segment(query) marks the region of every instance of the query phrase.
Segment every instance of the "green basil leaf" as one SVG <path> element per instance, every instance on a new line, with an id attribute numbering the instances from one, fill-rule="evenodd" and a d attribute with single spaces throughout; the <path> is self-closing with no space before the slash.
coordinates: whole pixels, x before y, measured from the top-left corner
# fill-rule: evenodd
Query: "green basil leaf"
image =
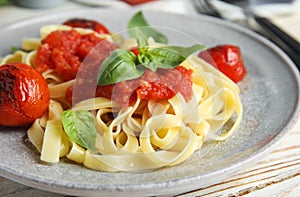
<path id="1" fill-rule="evenodd" d="M 88 149 L 94 151 L 96 150 L 95 146 L 96 136 L 96 127 L 94 121 L 94 117 L 91 112 L 83 110 L 76 111 L 68 110 L 63 112 L 62 117 L 62 122 L 64 130 L 69 137 L 75 142 L 83 147 Z"/>
<path id="2" fill-rule="evenodd" d="M 160 68 L 173 68 L 177 66 L 183 61 L 185 60 L 185 56 L 184 58 L 182 55 L 165 48 L 154 48 L 148 52 L 152 57 L 152 61 L 159 65 L 156 66 Z"/>
<path id="3" fill-rule="evenodd" d="M 139 67 L 135 65 L 137 58 L 131 51 L 120 49 L 115 49 L 110 55 L 110 56 L 105 59 L 102 63 L 99 70 L 97 78 L 98 85 L 102 86 L 105 85 L 114 84 L 123 81 L 137 78 L 141 76 L 143 74 L 144 70 Z"/>
<path id="4" fill-rule="evenodd" d="M 154 59 L 151 54 L 147 53 L 143 54 L 144 53 L 139 53 L 138 58 L 140 64 L 145 67 L 153 71 L 154 72 L 156 71 L 158 64 L 152 60 Z"/>
<path id="5" fill-rule="evenodd" d="M 151 27 L 145 19 L 141 11 L 139 11 L 130 19 L 128 25 L 129 35 L 133 38 L 137 38 L 136 31 L 135 29 L 137 28 L 141 30 L 146 36 L 147 38 L 151 37 L 157 42 L 166 44 L 168 42 L 168 38 L 164 35 L 153 28 Z"/>
<path id="6" fill-rule="evenodd" d="M 205 45 L 196 44 L 189 47 L 172 46 L 168 46 L 157 48 L 155 48 L 151 50 L 149 50 L 147 55 L 151 54 L 152 60 L 152 62 L 155 62 L 157 68 L 174 68 L 176 67 L 182 62 L 191 54 L 199 50 L 201 50 L 205 49 Z"/>
<path id="7" fill-rule="evenodd" d="M 12 52 L 15 52 L 19 50 L 19 48 L 14 46 L 11 47 Z"/>
<path id="8" fill-rule="evenodd" d="M 12 46 L 11 49 L 12 52 L 21 51 L 29 53 L 30 52 L 34 50 L 25 50 L 21 48 L 14 46 Z"/>
<path id="9" fill-rule="evenodd" d="M 185 58 L 186 58 L 193 53 L 197 51 L 206 49 L 205 45 L 201 44 L 195 44 L 189 47 L 173 46 L 167 46 L 163 47 L 163 48 L 173 52 L 179 54 Z"/>
<path id="10" fill-rule="evenodd" d="M 142 29 L 135 28 L 134 31 L 135 31 L 135 35 L 137 40 L 137 43 L 139 48 L 143 48 L 147 47 L 147 49 L 149 45 L 148 41 L 148 37 L 140 30 Z"/>

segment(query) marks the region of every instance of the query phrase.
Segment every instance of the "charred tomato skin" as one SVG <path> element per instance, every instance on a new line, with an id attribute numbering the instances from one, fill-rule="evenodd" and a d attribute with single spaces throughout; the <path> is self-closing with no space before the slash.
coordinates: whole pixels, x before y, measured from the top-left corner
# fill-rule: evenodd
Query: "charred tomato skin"
<path id="1" fill-rule="evenodd" d="M 79 18 L 72 18 L 74 19 L 70 19 L 64 22 L 63 25 L 65 25 L 70 26 L 75 28 L 77 27 L 82 28 L 91 29 L 95 31 L 100 34 L 110 34 L 110 33 L 106 26 L 99 22 L 94 20 L 83 19 Z"/>
<path id="2" fill-rule="evenodd" d="M 41 74 L 32 67 L 26 64 L 22 63 L 11 63 L 0 66 L 0 125 L 5 126 L 13 126 L 15 127 L 28 125 L 32 123 L 38 118 L 40 117 L 47 111 L 50 99 L 50 95 L 47 83 Z"/>

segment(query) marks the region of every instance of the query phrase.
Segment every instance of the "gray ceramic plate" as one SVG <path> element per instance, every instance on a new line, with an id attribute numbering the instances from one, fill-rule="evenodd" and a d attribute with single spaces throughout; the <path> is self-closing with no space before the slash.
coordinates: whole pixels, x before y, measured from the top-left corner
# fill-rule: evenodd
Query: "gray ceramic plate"
<path id="1" fill-rule="evenodd" d="M 261 37 L 245 29 L 227 22 L 203 16 L 192 17 L 162 13 L 147 12 L 145 16 L 151 25 L 167 27 L 165 33 L 168 34 L 168 28 L 186 33 L 190 38 L 185 40 L 185 36 L 168 35 L 171 43 L 187 44 L 192 38 L 209 46 L 226 43 L 238 45 L 243 52 L 248 74 L 249 82 L 247 90 L 241 95 L 244 108 L 244 117 L 240 128 L 226 141 L 215 144 L 205 144 L 203 148 L 183 163 L 177 166 L 160 169 L 153 171 L 128 173 L 124 172 L 116 173 L 96 172 L 64 160 L 56 165 L 48 165 L 39 161 L 39 154 L 24 143 L 25 130 L 17 129 L 0 128 L 0 172 L 2 176 L 30 186 L 50 191 L 72 195 L 98 196 L 117 195 L 128 195 L 132 196 L 176 194 L 213 184 L 223 180 L 240 170 L 252 165 L 268 152 L 275 148 L 296 122 L 299 114 L 299 74 L 295 67 L 283 52 Z M 53 16 L 42 16 L 13 24 L 0 30 L 1 47 L 0 51 L 1 55 L 9 52 L 11 46 L 19 46 L 21 41 L 22 37 L 29 37 L 38 36 L 39 27 L 45 24 L 58 23 L 75 16 L 96 19 L 103 22 L 112 32 L 118 32 L 126 29 L 128 19 L 133 15 L 134 11 L 123 11 L 99 9 L 77 11 L 76 13 L 66 13 Z"/>

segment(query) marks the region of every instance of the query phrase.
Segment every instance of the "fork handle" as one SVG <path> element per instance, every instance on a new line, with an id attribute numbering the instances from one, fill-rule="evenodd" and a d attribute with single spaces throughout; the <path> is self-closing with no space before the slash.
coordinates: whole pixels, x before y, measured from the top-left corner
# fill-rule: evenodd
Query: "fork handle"
<path id="1" fill-rule="evenodd" d="M 255 21 L 265 30 L 274 37 L 276 37 L 276 39 L 271 39 L 274 43 L 282 47 L 282 48 L 286 53 L 294 62 L 300 71 L 300 43 L 281 29 L 273 23 L 268 19 L 264 17 L 256 16 L 254 16 Z"/>
<path id="2" fill-rule="evenodd" d="M 281 41 L 284 45 L 289 48 L 286 52 L 294 61 L 297 65 L 299 68 L 300 66 L 300 43 L 281 29 L 273 23 L 268 19 L 264 17 L 256 16 L 254 18 L 257 23 L 265 30 L 277 39 Z M 276 44 L 280 45 L 277 40 L 273 40 Z"/>

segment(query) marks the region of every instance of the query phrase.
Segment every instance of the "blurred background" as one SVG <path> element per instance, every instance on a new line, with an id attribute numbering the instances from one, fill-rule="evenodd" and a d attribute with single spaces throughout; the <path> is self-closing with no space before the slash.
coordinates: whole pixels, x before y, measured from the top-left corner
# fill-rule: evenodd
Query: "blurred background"
<path id="1" fill-rule="evenodd" d="M 106 7 L 129 8 L 130 6 L 139 7 L 144 9 L 148 9 L 172 12 L 184 14 L 199 14 L 199 9 L 195 8 L 195 2 L 210 2 L 217 10 L 223 18 L 236 22 L 243 22 L 245 15 L 244 11 L 241 7 L 246 7 L 249 2 L 252 6 L 251 9 L 253 9 L 258 15 L 270 18 L 274 23 L 282 28 L 299 41 L 300 41 L 300 0 L 222 0 L 145 0 L 50 0 L 52 1 L 44 0 L 0 0 L 0 25 L 4 25 L 27 17 L 70 10 L 80 9 L 84 7 Z M 202 14 L 208 14 L 204 7 Z M 205 3 L 200 4 L 200 6 L 205 7 Z"/>
<path id="2" fill-rule="evenodd" d="M 50 0 L 0 0 L 0 27 L 4 26 L 25 18 L 76 10 L 86 8 L 94 8 L 105 7 L 123 9 L 138 8 L 159 11 L 170 12 L 178 14 L 193 15 L 204 14 L 209 15 L 233 22 L 247 27 L 271 40 L 286 52 L 296 64 L 300 65 L 300 0 Z M 272 29 L 273 26 L 278 27 L 276 30 Z M 255 16 L 258 20 L 254 20 Z"/>

